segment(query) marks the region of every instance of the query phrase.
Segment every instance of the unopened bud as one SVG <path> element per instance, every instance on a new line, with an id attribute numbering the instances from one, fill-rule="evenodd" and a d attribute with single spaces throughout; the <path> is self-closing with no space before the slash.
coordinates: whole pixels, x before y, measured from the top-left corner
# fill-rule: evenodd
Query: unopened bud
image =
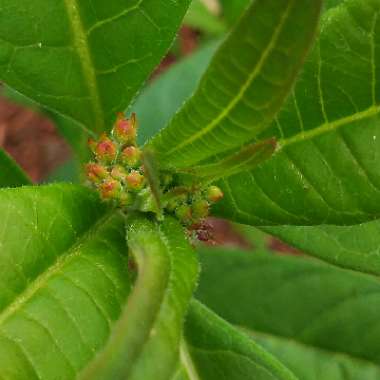
<path id="1" fill-rule="evenodd" d="M 95 148 L 95 153 L 98 159 L 103 162 L 108 163 L 110 163 L 115 160 L 117 153 L 117 149 L 114 143 L 105 134 L 104 133 Z"/>
<path id="2" fill-rule="evenodd" d="M 192 216 L 191 207 L 187 205 L 179 205 L 175 211 L 175 214 L 179 220 L 183 223 L 187 224 L 191 222 L 192 220 Z"/>
<path id="3" fill-rule="evenodd" d="M 137 171 L 132 171 L 127 175 L 126 179 L 127 185 L 131 190 L 139 190 L 142 188 L 144 180 L 144 176 Z"/>
<path id="4" fill-rule="evenodd" d="M 86 171 L 86 175 L 89 180 L 94 183 L 98 183 L 102 181 L 104 179 L 108 177 L 108 173 L 107 169 L 103 166 L 99 164 L 94 163 L 90 163 L 85 166 Z"/>
<path id="5" fill-rule="evenodd" d="M 197 220 L 206 218 L 209 214 L 209 204 L 206 200 L 202 200 L 202 199 L 194 202 L 192 206 L 192 213 L 193 217 Z"/>
<path id="6" fill-rule="evenodd" d="M 206 196 L 206 197 L 209 201 L 214 203 L 220 201 L 224 196 L 224 195 L 220 188 L 216 186 L 211 186 L 207 189 Z"/>
<path id="7" fill-rule="evenodd" d="M 120 194 L 122 190 L 122 187 L 119 181 L 111 179 L 102 183 L 99 187 L 100 192 L 103 199 L 117 199 Z"/>
<path id="8" fill-rule="evenodd" d="M 127 119 L 121 114 L 118 118 L 115 125 L 113 132 L 115 136 L 120 142 L 125 143 L 132 143 L 135 141 L 137 133 L 137 126 L 135 114 L 132 114 L 132 115 L 131 119 Z"/>
<path id="9" fill-rule="evenodd" d="M 141 156 L 141 152 L 140 149 L 134 146 L 128 146 L 122 151 L 121 158 L 122 162 L 126 165 L 133 167 L 137 166 L 139 164 Z"/>
<path id="10" fill-rule="evenodd" d="M 114 179 L 121 181 L 126 181 L 127 174 L 128 174 L 125 169 L 121 166 L 119 165 L 117 165 L 112 168 L 111 175 Z"/>

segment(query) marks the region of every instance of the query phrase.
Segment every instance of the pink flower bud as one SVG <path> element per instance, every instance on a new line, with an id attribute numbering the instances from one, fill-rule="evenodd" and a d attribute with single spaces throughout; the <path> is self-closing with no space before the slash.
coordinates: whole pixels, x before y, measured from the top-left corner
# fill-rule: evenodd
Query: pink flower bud
<path id="1" fill-rule="evenodd" d="M 110 163 L 115 160 L 117 153 L 117 149 L 114 143 L 104 134 L 103 134 L 100 139 L 95 149 L 95 153 L 98 159 L 103 162 L 108 163 Z"/>
<path id="2" fill-rule="evenodd" d="M 116 137 L 120 142 L 125 143 L 134 143 L 135 139 L 136 139 L 137 131 L 136 118 L 134 113 L 131 118 L 132 119 L 125 119 L 121 113 L 118 118 L 115 125 L 113 132 Z"/>
<path id="3" fill-rule="evenodd" d="M 144 176 L 137 171 L 132 171 L 127 175 L 126 179 L 127 185 L 131 190 L 139 190 L 142 188 L 144 180 Z"/>
<path id="4" fill-rule="evenodd" d="M 207 189 L 206 193 L 206 197 L 209 201 L 214 203 L 220 201 L 224 196 L 224 195 L 220 188 L 216 186 L 211 186 Z"/>
<path id="5" fill-rule="evenodd" d="M 137 166 L 139 164 L 141 156 L 141 152 L 140 149 L 134 146 L 128 146 L 122 151 L 121 155 L 121 159 L 124 164 L 133 167 Z"/>
<path id="6" fill-rule="evenodd" d="M 108 172 L 106 168 L 99 164 L 94 163 L 90 163 L 86 165 L 85 169 L 86 171 L 86 175 L 89 180 L 94 183 L 99 183 L 104 179 L 108 177 Z"/>
<path id="7" fill-rule="evenodd" d="M 111 179 L 102 183 L 99 187 L 100 192 L 103 199 L 117 199 L 120 194 L 122 190 L 122 187 L 119 181 L 112 179 Z"/>

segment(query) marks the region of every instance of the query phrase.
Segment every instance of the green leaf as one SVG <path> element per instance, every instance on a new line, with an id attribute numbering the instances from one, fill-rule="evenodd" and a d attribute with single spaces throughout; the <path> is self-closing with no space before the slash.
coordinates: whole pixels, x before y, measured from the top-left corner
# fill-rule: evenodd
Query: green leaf
<path id="1" fill-rule="evenodd" d="M 115 329 L 105 349 L 83 374 L 82 379 L 108 379 L 112 380 L 125 379 L 142 380 L 151 379 L 164 380 L 168 379 L 175 373 L 179 356 L 179 346 L 181 339 L 184 317 L 195 283 L 198 271 L 198 264 L 193 250 L 185 238 L 183 229 L 175 219 L 167 218 L 162 224 L 150 221 L 144 217 L 138 216 L 130 216 L 128 220 L 127 232 L 128 246 L 136 261 L 139 272 L 137 279 L 122 316 Z"/>
<path id="2" fill-rule="evenodd" d="M 252 333 L 252 338 L 263 347 L 277 358 L 302 380 L 376 380 L 380 378 L 380 366 L 364 360 L 352 358 L 344 354 L 333 352 L 328 352 L 295 342 L 291 340 L 260 333 Z"/>
<path id="3" fill-rule="evenodd" d="M 217 380 L 222 379 L 235 380 L 273 380 L 277 379 L 290 380 L 296 380 L 296 377 L 273 357 L 251 340 L 217 316 L 197 301 L 193 301 L 187 318 L 185 335 L 186 341 L 182 347 L 183 364 L 190 375 L 189 379 Z"/>
<path id="4" fill-rule="evenodd" d="M 286 226 L 262 228 L 267 232 L 272 234 L 303 251 L 316 257 L 323 260 L 339 266 L 380 276 L 380 258 L 378 253 L 380 245 L 380 220 L 357 225 L 344 227 L 338 226 Z"/>
<path id="5" fill-rule="evenodd" d="M 284 101 L 313 39 L 318 22 L 321 4 L 320 0 L 287 0 L 279 2 L 275 0 L 256 0 L 252 5 L 214 57 L 195 94 L 175 116 L 166 128 L 149 143 L 155 150 L 162 166 L 178 168 L 188 167 L 212 155 L 237 147 L 250 140 L 268 126 Z"/>
<path id="6" fill-rule="evenodd" d="M 0 39 L 0 78 L 10 86 L 47 107 L 73 119 L 89 130 L 99 132 L 110 128 L 116 113 L 125 109 L 139 88 L 169 48 L 189 4 L 189 0 L 166 1 L 158 4 L 156 0 L 114 0 L 106 3 L 102 0 L 89 1 L 67 0 L 53 1 L 47 6 L 45 0 L 1 0 Z"/>
<path id="7" fill-rule="evenodd" d="M 142 144 L 165 126 L 169 121 L 172 116 L 188 97 L 192 94 L 196 87 L 201 76 L 204 72 L 209 62 L 219 43 L 214 41 L 205 45 L 192 55 L 173 65 L 165 72 L 156 79 L 142 92 L 133 106 L 132 111 L 136 113 L 139 121 L 138 142 Z"/>
<path id="8" fill-rule="evenodd" d="M 231 24 L 235 23 L 238 18 L 240 17 L 243 12 L 248 6 L 251 0 L 220 0 L 221 6 L 222 4 L 223 14 L 224 18 Z"/>
<path id="9" fill-rule="evenodd" d="M 378 317 L 380 310 L 380 281 L 374 277 L 343 270 L 309 259 L 260 254 L 226 249 L 208 250 L 204 249 L 200 253 L 202 272 L 197 297 L 209 307 L 231 323 L 254 333 L 254 336 L 272 336 L 280 342 L 295 346 L 289 350 L 281 352 L 280 358 L 285 358 L 284 363 L 302 379 L 321 379 L 314 370 L 322 365 L 327 370 L 343 360 L 346 364 L 347 378 L 354 378 L 355 368 L 365 371 L 359 379 L 368 379 L 364 374 L 374 370 L 377 375 L 380 370 L 379 330 Z M 325 363 L 315 363 L 317 367 L 309 367 L 307 357 L 302 361 L 302 356 L 292 357 L 294 350 L 308 349 L 310 354 Z M 336 379 L 327 376 L 325 380 Z M 308 373 L 307 378 L 302 373 Z"/>
<path id="10" fill-rule="evenodd" d="M 16 187 L 31 184 L 31 180 L 29 179 L 27 175 L 11 157 L 2 149 L 0 149 L 0 187 Z"/>
<path id="11" fill-rule="evenodd" d="M 380 49 L 380 24 L 377 19 L 380 14 L 380 0 L 346 0 L 339 6 L 330 9 L 323 17 L 319 41 L 304 67 L 303 73 L 286 105 L 270 129 L 259 138 L 277 137 L 279 149 L 274 157 L 252 171 L 230 178 L 220 185 L 227 195 L 218 207 L 217 214 L 241 223 L 262 225 L 285 224 L 311 225 L 316 224 L 355 224 L 375 219 L 380 215 L 380 181 L 379 162 L 380 140 L 379 105 Z"/>
<path id="12" fill-rule="evenodd" d="M 232 175 L 252 169 L 271 157 L 276 148 L 276 142 L 273 138 L 265 141 L 248 145 L 244 147 L 239 151 L 228 156 L 216 162 L 193 167 L 185 171 L 185 173 L 192 174 L 200 181 L 204 181 L 213 182 Z"/>
<path id="13" fill-rule="evenodd" d="M 79 372 L 105 343 L 114 323 L 118 318 L 130 287 L 127 266 L 123 220 L 118 214 L 105 213 L 105 208 L 88 189 L 67 185 L 47 186 L 0 190 L 0 210 L 3 218 L 0 260 L 0 378 L 16 380 L 56 380 L 58 375 L 61 380 L 74 380 Z"/>

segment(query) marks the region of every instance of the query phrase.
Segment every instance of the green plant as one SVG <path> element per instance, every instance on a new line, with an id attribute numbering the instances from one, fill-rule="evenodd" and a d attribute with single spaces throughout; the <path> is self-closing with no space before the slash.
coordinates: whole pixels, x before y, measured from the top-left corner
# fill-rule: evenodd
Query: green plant
<path id="1" fill-rule="evenodd" d="M 222 42 L 212 43 L 147 86 L 124 117 L 116 114 L 127 109 L 145 80 L 169 48 L 191 0 L 162 1 L 152 0 L 110 1 L 42 0 L 0 0 L 0 77 L 9 87 L 9 95 L 15 98 L 22 95 L 52 114 L 62 135 L 70 142 L 82 167 L 87 163 L 87 173 L 95 190 L 84 184 L 56 184 L 31 186 L 27 177 L 3 151 L 0 156 L 0 209 L 2 214 L 0 264 L 0 380 L 131 379 L 135 380 L 258 379 L 376 380 L 380 378 L 378 318 L 380 309 L 379 260 L 380 171 L 379 166 L 380 0 L 265 0 L 224 2 L 226 24 L 244 9 L 244 13 Z M 254 253 L 222 248 L 211 249 L 197 244 L 195 237 L 205 240 L 203 220 L 207 213 L 249 226 L 243 232 L 259 247 Z M 308 258 L 274 256 L 265 243 L 266 236 L 258 229 L 278 237 L 329 264 Z M 223 30 L 225 23 L 214 23 L 213 32 Z M 88 137 L 95 157 L 91 158 L 86 142 Z M 188 98 L 176 114 L 176 106 Z"/>

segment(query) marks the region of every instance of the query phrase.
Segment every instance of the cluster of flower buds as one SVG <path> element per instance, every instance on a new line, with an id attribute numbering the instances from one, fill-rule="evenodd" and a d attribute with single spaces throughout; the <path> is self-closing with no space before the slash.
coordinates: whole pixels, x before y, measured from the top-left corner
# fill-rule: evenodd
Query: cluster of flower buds
<path id="1" fill-rule="evenodd" d="M 110 137 L 103 133 L 97 141 L 90 139 L 88 143 L 94 155 L 94 161 L 86 165 L 86 170 L 87 178 L 94 187 L 99 190 L 101 197 L 105 200 L 110 200 L 122 206 L 131 206 L 136 200 L 139 191 L 145 187 L 146 183 L 141 162 L 141 150 L 136 146 L 137 126 L 137 122 L 134 113 L 129 120 L 121 114 L 119 114 Z"/>
<path id="2" fill-rule="evenodd" d="M 210 207 L 215 203 L 219 201 L 223 198 L 223 193 L 219 187 L 213 185 L 204 188 L 196 189 L 185 189 L 181 191 L 180 186 L 178 189 L 180 194 L 177 194 L 174 188 L 174 194 L 166 204 L 166 209 L 173 214 L 185 225 L 190 226 L 198 223 L 208 217 L 210 212 Z"/>
<path id="3" fill-rule="evenodd" d="M 152 190 L 150 186 L 150 181 L 146 178 L 147 173 L 142 164 L 142 153 L 136 143 L 137 131 L 137 122 L 134 113 L 129 120 L 121 114 L 116 121 L 110 137 L 103 133 L 98 140 L 89 139 L 89 145 L 94 155 L 94 160 L 86 165 L 86 171 L 87 177 L 92 186 L 98 190 L 103 200 L 110 201 L 123 208 L 154 212 L 158 215 L 162 215 L 162 210 L 173 214 L 186 226 L 194 225 L 205 219 L 209 214 L 210 208 L 213 204 L 223 198 L 223 193 L 217 186 L 199 187 L 186 187 L 176 181 L 174 174 L 167 172 L 159 172 L 160 192 L 162 196 L 161 210 L 156 209 Z"/>

